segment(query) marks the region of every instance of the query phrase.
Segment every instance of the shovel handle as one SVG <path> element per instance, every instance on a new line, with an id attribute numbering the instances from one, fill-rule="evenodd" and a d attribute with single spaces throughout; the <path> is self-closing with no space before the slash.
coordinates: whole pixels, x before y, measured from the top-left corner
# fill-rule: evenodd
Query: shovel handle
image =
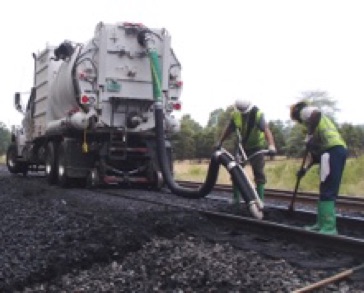
<path id="1" fill-rule="evenodd" d="M 294 211 L 294 207 L 296 198 L 299 185 L 302 177 L 300 176 L 298 176 L 296 182 L 295 187 L 292 198 L 290 203 L 289 210 L 290 211 Z M 300 169 L 304 168 L 308 154 L 309 153 L 307 149 L 306 148 L 304 155 L 301 165 Z"/>
<path id="2" fill-rule="evenodd" d="M 317 289 L 326 285 L 337 281 L 343 279 L 364 268 L 364 264 L 359 265 L 359 266 L 346 270 L 335 275 L 322 280 L 313 284 L 307 286 L 303 288 L 293 291 L 293 293 L 298 293 L 311 292 L 316 289 Z"/>

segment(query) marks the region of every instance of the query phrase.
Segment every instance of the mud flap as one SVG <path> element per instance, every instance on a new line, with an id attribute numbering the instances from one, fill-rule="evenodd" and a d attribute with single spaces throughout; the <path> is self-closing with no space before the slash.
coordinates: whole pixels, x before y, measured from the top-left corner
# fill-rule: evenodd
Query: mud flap
<path id="1" fill-rule="evenodd" d="M 78 140 L 70 138 L 66 138 L 64 142 L 65 149 L 66 155 L 67 167 L 66 165 L 67 170 L 67 174 L 72 178 L 86 178 L 89 174 L 90 170 L 94 167 L 94 156 L 92 152 L 84 153 L 82 149 L 82 142 Z"/>

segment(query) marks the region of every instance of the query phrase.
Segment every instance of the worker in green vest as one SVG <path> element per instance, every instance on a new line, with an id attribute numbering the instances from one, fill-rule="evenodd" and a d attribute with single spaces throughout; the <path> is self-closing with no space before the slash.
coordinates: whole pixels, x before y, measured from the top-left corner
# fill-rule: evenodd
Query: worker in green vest
<path id="1" fill-rule="evenodd" d="M 221 137 L 217 144 L 218 149 L 222 145 L 223 141 L 232 133 L 236 131 L 238 132 L 243 147 L 247 157 L 249 157 L 259 151 L 267 148 L 267 143 L 270 155 L 274 155 L 276 152 L 275 142 L 271 131 L 268 126 L 263 113 L 248 100 L 239 100 L 241 99 L 235 101 L 235 106 L 229 123 L 223 132 Z M 266 182 L 267 181 L 264 169 L 265 165 L 264 153 L 259 153 L 250 160 L 257 192 L 261 200 L 264 201 L 264 190 Z M 235 187 L 234 189 L 235 201 L 240 201 L 238 197 L 239 195 Z"/>
<path id="2" fill-rule="evenodd" d="M 307 151 L 313 155 L 309 158 L 317 158 L 316 161 L 319 165 L 320 173 L 319 199 L 317 207 L 317 215 L 316 224 L 304 227 L 309 230 L 325 234 L 337 234 L 335 204 L 339 191 L 339 189 L 347 157 L 347 146 L 334 123 L 316 107 L 311 105 L 305 101 L 301 101 L 291 106 L 290 113 L 291 119 L 305 126 L 307 131 L 307 135 L 305 140 Z M 314 162 L 310 159 L 305 167 L 304 165 L 297 173 L 297 177 L 303 177 Z"/>

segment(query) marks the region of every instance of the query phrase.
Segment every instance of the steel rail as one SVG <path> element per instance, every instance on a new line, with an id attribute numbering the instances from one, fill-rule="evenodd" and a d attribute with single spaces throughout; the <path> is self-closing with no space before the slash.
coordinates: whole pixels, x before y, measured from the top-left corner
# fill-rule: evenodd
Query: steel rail
<path id="1" fill-rule="evenodd" d="M 250 231 L 259 233 L 270 234 L 275 237 L 284 236 L 295 240 L 302 243 L 303 239 L 306 244 L 310 243 L 318 247 L 328 247 L 331 249 L 335 248 L 335 249 L 357 255 L 364 256 L 364 240 L 342 235 L 327 235 L 305 230 L 301 228 L 278 223 L 235 215 L 227 213 L 197 208 L 189 205 L 167 202 L 159 200 L 140 198 L 112 190 L 94 190 L 100 193 L 125 198 L 130 200 L 143 202 L 156 205 L 182 209 L 199 213 L 207 217 L 223 222 L 225 222 L 244 231 Z"/>
<path id="2" fill-rule="evenodd" d="M 364 212 L 364 197 L 343 195 L 340 195 L 337 200 L 337 208 L 345 210 L 355 211 L 360 212 Z M 276 189 L 266 189 L 265 198 L 276 201 L 277 200 L 286 202 L 290 201 L 292 197 L 293 191 Z M 310 192 L 300 192 L 300 190 L 297 194 L 297 203 L 312 205 L 315 205 L 319 197 L 318 193 Z M 232 193 L 232 189 L 231 185 L 225 184 L 217 184 L 214 190 L 217 191 L 228 192 Z M 187 187 L 197 187 L 202 183 L 191 181 L 178 181 L 179 184 Z"/>

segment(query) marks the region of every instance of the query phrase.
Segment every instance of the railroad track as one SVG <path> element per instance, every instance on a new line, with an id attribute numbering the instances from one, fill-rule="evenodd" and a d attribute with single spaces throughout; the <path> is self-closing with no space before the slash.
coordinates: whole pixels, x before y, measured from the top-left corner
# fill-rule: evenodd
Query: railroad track
<path id="1" fill-rule="evenodd" d="M 337 208 L 341 210 L 345 210 L 355 212 L 364 213 L 364 194 L 362 197 L 356 196 L 341 195 L 337 200 Z M 291 200 L 293 191 L 291 190 L 273 189 L 265 189 L 265 199 L 268 200 L 275 201 L 284 202 L 288 204 Z M 302 192 L 298 191 L 296 199 L 296 205 L 302 204 L 303 205 L 315 206 L 317 202 L 318 197 L 318 193 L 310 192 Z M 184 187 L 191 188 L 198 188 L 202 184 L 194 181 L 176 181 L 179 185 Z M 213 191 L 219 191 L 223 192 L 232 193 L 232 189 L 231 185 L 225 184 L 216 184 Z M 43 173 L 40 175 L 36 173 L 31 176 L 38 177 L 44 177 Z M 220 195 L 230 199 L 231 197 L 225 194 Z"/>
<path id="2" fill-rule="evenodd" d="M 304 239 L 307 243 L 311 242 L 315 245 L 322 246 L 334 247 L 340 250 L 345 250 L 357 254 L 364 255 L 364 237 L 361 232 L 364 224 L 363 218 L 343 216 L 338 216 L 338 223 L 339 231 L 346 227 L 350 227 L 357 232 L 352 235 L 345 234 L 336 236 L 324 235 L 313 232 L 307 231 L 298 226 L 295 222 L 313 222 L 317 213 L 305 210 L 297 209 L 293 215 L 288 213 L 287 206 L 283 207 L 266 205 L 265 212 L 269 215 L 262 220 L 258 220 L 254 219 L 248 215 L 238 215 L 226 212 L 198 208 L 198 200 L 195 201 L 195 206 L 188 204 L 194 201 L 189 200 L 187 204 L 181 204 L 165 201 L 166 197 L 160 197 L 155 199 L 132 196 L 125 195 L 125 190 L 111 189 L 96 189 L 97 192 L 144 202 L 189 210 L 197 212 L 216 221 L 225 221 L 231 226 L 239 229 L 252 230 L 266 234 L 267 230 L 275 235 L 282 235 L 299 240 Z M 363 212 L 364 198 L 343 196 L 338 199 L 338 208 L 343 208 L 347 210 Z M 292 196 L 292 191 L 273 189 L 266 189 L 266 199 L 274 201 L 290 201 Z M 317 200 L 318 195 L 314 193 L 304 192 L 297 193 L 297 203 L 315 205 Z M 230 202 L 232 190 L 231 186 L 217 184 L 214 189 L 214 193 L 220 191 L 226 194 L 221 194 L 221 196 L 214 196 L 214 199 L 229 200 Z M 197 188 L 201 183 L 186 181 L 177 181 L 179 185 L 192 188 Z M 279 223 L 269 216 L 273 213 L 278 213 L 282 215 Z M 241 205 L 241 210 L 244 210 L 244 201 Z M 178 199 L 183 201 L 183 198 L 177 197 Z"/>
<path id="3" fill-rule="evenodd" d="M 94 189 L 95 192 L 116 197 L 123 197 L 129 200 L 145 202 L 152 204 L 174 208 L 199 213 L 217 224 L 226 223 L 224 226 L 229 228 L 225 232 L 230 236 L 242 234 L 248 231 L 259 233 L 257 244 L 262 241 L 266 242 L 276 238 L 283 239 L 290 238 L 294 240 L 298 243 L 303 243 L 315 247 L 325 247 L 327 250 L 344 251 L 356 256 L 357 261 L 363 258 L 364 252 L 364 237 L 354 237 L 346 235 L 341 235 L 331 236 L 303 230 L 299 226 L 283 221 L 279 223 L 272 221 L 269 219 L 257 220 L 247 216 L 238 215 L 213 209 L 207 209 L 198 207 L 200 202 L 207 200 L 209 198 L 198 200 L 186 200 L 183 198 L 172 195 L 168 190 L 163 193 L 151 192 L 148 194 L 142 192 L 140 196 L 137 192 L 129 192 L 124 189 Z M 343 270 L 339 273 L 316 283 L 310 284 L 293 292 L 311 292 L 311 290 L 346 277 L 355 272 L 362 269 L 363 265 L 347 270 Z M 358 231 L 362 231 L 363 221 L 358 218 L 338 218 L 339 225 L 344 223 L 348 226 L 355 227 Z M 269 190 L 267 191 L 269 199 L 287 198 L 287 202 L 291 200 L 291 191 Z M 217 185 L 215 191 L 225 191 L 225 205 L 228 206 L 227 202 L 231 200 L 231 187 L 224 185 Z M 306 222 L 308 216 L 314 217 L 315 213 L 304 212 L 300 210 L 296 210 L 293 216 L 294 219 L 304 218 Z M 199 184 L 194 182 L 189 185 L 179 181 L 179 184 L 191 187 L 197 187 Z M 312 202 L 317 201 L 317 194 L 311 193 L 306 197 L 313 198 Z M 268 216 L 273 208 L 266 205 Z M 287 212 L 287 206 L 280 212 Z M 242 203 L 240 208 L 244 209 L 244 203 Z M 359 199 L 360 198 L 353 198 L 353 201 Z M 286 197 L 281 195 L 286 193 Z M 303 193 L 298 195 L 301 197 Z"/>
<path id="4" fill-rule="evenodd" d="M 364 213 L 364 197 L 354 196 L 342 195 L 337 198 L 337 208 L 341 210 L 345 210 L 355 212 L 359 212 Z M 273 201 L 285 202 L 288 204 L 291 200 L 293 191 L 289 190 L 273 189 L 266 189 L 265 195 L 265 199 Z M 318 193 L 310 192 L 298 192 L 296 199 L 296 204 L 315 206 L 319 197 Z M 214 190 L 214 191 L 218 191 L 232 193 L 232 189 L 231 185 L 225 184 L 216 184 Z M 196 188 L 202 184 L 197 182 L 191 181 L 177 181 L 178 184 L 182 186 L 192 188 Z"/>
<path id="5" fill-rule="evenodd" d="M 353 218 L 347 218 L 339 220 L 342 224 L 358 230 L 361 237 L 355 237 L 344 235 L 325 235 L 318 233 L 304 230 L 300 227 L 290 224 L 291 221 L 280 223 L 267 220 L 258 220 L 248 216 L 234 214 L 227 212 L 211 209 L 200 208 L 197 204 L 192 204 L 198 201 L 181 199 L 174 196 L 170 198 L 163 195 L 163 197 L 155 193 L 147 197 L 143 195 L 138 196 L 125 194 L 126 191 L 98 189 L 97 192 L 108 195 L 126 198 L 135 201 L 140 201 L 161 206 L 186 210 L 199 213 L 210 219 L 219 223 L 223 223 L 227 225 L 231 228 L 232 233 L 248 231 L 259 233 L 264 235 L 264 237 L 280 237 L 292 239 L 301 243 L 303 238 L 306 243 L 319 247 L 323 247 L 351 253 L 360 256 L 364 256 L 364 238 L 362 234 L 363 219 Z M 307 217 L 311 217 L 306 213 L 301 211 L 295 211 L 293 224 L 297 219 L 304 218 L 307 222 Z"/>

